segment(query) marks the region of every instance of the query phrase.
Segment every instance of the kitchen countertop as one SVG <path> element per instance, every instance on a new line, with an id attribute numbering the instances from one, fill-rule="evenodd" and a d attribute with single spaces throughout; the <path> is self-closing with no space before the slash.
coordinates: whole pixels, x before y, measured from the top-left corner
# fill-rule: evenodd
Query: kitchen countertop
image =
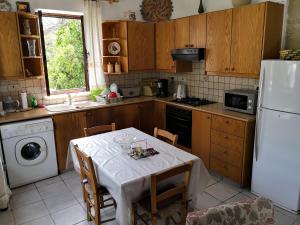
<path id="1" fill-rule="evenodd" d="M 120 103 L 108 104 L 100 104 L 97 106 L 87 108 L 83 108 L 65 111 L 59 112 L 50 112 L 44 108 L 34 109 L 29 111 L 23 112 L 9 113 L 4 116 L 0 116 L 0 124 L 20 121 L 34 119 L 42 118 L 60 114 L 64 114 L 72 112 L 77 112 L 103 108 L 110 107 L 125 105 L 150 101 L 154 101 L 153 100 L 162 102 L 179 107 L 193 110 L 197 110 L 218 115 L 225 116 L 235 119 L 246 121 L 255 121 L 255 115 L 250 115 L 231 111 L 223 109 L 223 103 L 217 103 L 204 106 L 200 106 L 196 107 L 171 102 L 171 98 L 165 98 L 147 97 L 143 96 L 141 97 L 126 99 Z"/>

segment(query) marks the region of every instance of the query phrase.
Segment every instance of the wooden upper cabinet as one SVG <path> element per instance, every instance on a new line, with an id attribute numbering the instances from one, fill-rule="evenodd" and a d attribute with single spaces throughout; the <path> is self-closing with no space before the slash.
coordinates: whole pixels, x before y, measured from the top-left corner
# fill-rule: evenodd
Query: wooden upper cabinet
<path id="1" fill-rule="evenodd" d="M 206 71 L 213 72 L 224 72 L 224 73 L 229 71 L 231 55 L 231 42 L 232 20 L 232 9 L 227 10 L 216 12 L 208 13 L 207 18 L 207 33 L 206 56 Z"/>
<path id="2" fill-rule="evenodd" d="M 136 22 L 128 22 L 128 42 L 129 64 L 129 71 L 137 71 L 150 70 L 154 70 L 155 66 L 155 42 L 154 37 L 155 33 L 154 31 L 155 27 L 154 23 Z"/>
<path id="3" fill-rule="evenodd" d="M 0 12 L 0 70 L 0 79 L 9 79 L 24 78 L 24 74 L 22 62 L 22 58 L 20 46 L 20 40 L 18 26 L 17 14 L 10 12 Z"/>
<path id="4" fill-rule="evenodd" d="M 185 18 L 176 19 L 175 22 L 175 48 L 185 48 L 190 47 L 190 21 L 189 17 L 185 17 Z"/>
<path id="5" fill-rule="evenodd" d="M 207 18 L 206 14 L 202 14 L 202 15 L 191 16 L 189 26 L 190 26 L 189 30 L 190 34 L 190 43 L 191 47 L 196 48 L 205 48 L 206 46 L 206 35 L 207 29 L 206 31 L 207 22 Z"/>
<path id="6" fill-rule="evenodd" d="M 161 70 L 170 70 L 174 69 L 175 65 L 171 55 L 171 51 L 175 48 L 174 41 L 174 34 L 175 32 L 174 21 L 164 21 L 162 22 L 158 22 L 156 25 L 156 69 Z"/>
<path id="7" fill-rule="evenodd" d="M 233 9 L 232 28 L 232 38 L 231 57 L 231 61 L 230 72 L 242 74 L 259 74 L 260 70 L 260 64 L 262 57 L 262 48 L 264 32 L 264 28 L 265 4 L 259 4 L 257 5 L 252 5 L 245 7 L 240 7 Z"/>

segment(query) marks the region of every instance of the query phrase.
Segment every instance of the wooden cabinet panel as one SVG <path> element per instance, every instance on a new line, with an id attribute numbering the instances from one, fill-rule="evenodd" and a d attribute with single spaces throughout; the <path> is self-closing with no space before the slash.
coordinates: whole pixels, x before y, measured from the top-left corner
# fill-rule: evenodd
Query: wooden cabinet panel
<path id="1" fill-rule="evenodd" d="M 189 17 L 185 17 L 185 18 L 176 19 L 175 22 L 175 48 L 184 48 L 189 47 L 190 41 L 190 29 L 189 24 L 190 22 Z"/>
<path id="2" fill-rule="evenodd" d="M 230 134 L 240 137 L 244 137 L 245 135 L 245 122 L 220 116 L 214 115 L 213 114 L 212 121 L 212 128 L 218 131 L 224 132 Z"/>
<path id="3" fill-rule="evenodd" d="M 232 9 L 217 12 L 207 13 L 207 32 L 206 55 L 206 71 L 213 72 L 229 72 L 231 53 L 230 51 L 231 47 L 232 13 Z"/>
<path id="4" fill-rule="evenodd" d="M 136 22 L 128 22 L 128 40 L 129 62 L 129 70 L 133 71 L 140 70 L 154 70 L 155 66 L 155 49 L 154 42 L 155 44 L 154 37 L 155 34 L 154 29 L 154 23 Z"/>
<path id="5" fill-rule="evenodd" d="M 22 61 L 22 57 L 21 53 L 19 35 L 17 18 L 17 14 L 12 12 L 0 12 L 0 70 L 0 79 L 5 79 L 24 78 L 24 75 Z"/>
<path id="6" fill-rule="evenodd" d="M 131 127 L 136 127 L 134 128 L 140 129 L 140 113 L 138 104 L 132 104 L 130 105 L 126 105 L 113 107 L 112 111 L 113 115 L 113 122 L 114 120 L 117 125 L 118 130 L 119 129 L 123 129 Z"/>
<path id="7" fill-rule="evenodd" d="M 259 74 L 260 70 L 260 64 L 262 56 L 262 48 L 264 32 L 264 24 L 265 8 L 265 4 L 259 4 L 255 5 L 251 5 L 244 7 L 238 7 L 233 9 L 232 28 L 232 36 L 231 59 L 231 63 L 230 72 L 245 74 Z"/>
<path id="8" fill-rule="evenodd" d="M 61 172 L 65 170 L 66 168 L 66 162 L 69 144 L 70 140 L 82 137 L 84 136 L 84 131 L 83 131 L 86 126 L 86 113 L 84 112 L 80 112 L 76 113 L 72 113 L 59 115 L 54 116 L 53 118 L 55 130 L 56 148 L 58 164 L 59 171 Z"/>
<path id="9" fill-rule="evenodd" d="M 174 41 L 175 39 L 174 35 L 175 33 L 174 21 L 165 21 L 161 22 L 156 23 L 156 69 L 161 70 L 175 70 L 175 64 L 172 58 L 171 53 L 171 52 L 175 47 Z"/>
<path id="10" fill-rule="evenodd" d="M 229 178 L 236 182 L 240 183 L 242 182 L 242 178 L 241 171 L 240 169 L 234 166 L 228 165 L 227 163 L 213 157 L 212 157 L 210 161 L 210 163 L 211 169 L 219 173 L 224 176 Z"/>
<path id="11" fill-rule="evenodd" d="M 157 127 L 161 129 L 166 129 L 166 104 L 164 103 L 155 101 L 154 104 L 154 127 Z"/>
<path id="12" fill-rule="evenodd" d="M 211 132 L 211 143 L 216 144 L 221 146 L 225 149 L 230 150 L 237 152 L 242 153 L 244 149 L 244 139 L 231 135 L 221 132 L 213 130 Z"/>
<path id="13" fill-rule="evenodd" d="M 243 163 L 243 157 L 241 152 L 233 151 L 226 149 L 222 146 L 214 144 L 212 144 L 211 147 L 211 156 L 212 156 L 232 165 L 236 166 L 239 168 L 241 168 Z"/>
<path id="14" fill-rule="evenodd" d="M 113 122 L 114 122 L 112 116 L 112 110 L 109 106 L 108 108 L 104 108 L 87 111 L 86 116 L 86 124 L 88 128 L 101 125 L 105 125 L 110 124 Z"/>
<path id="15" fill-rule="evenodd" d="M 153 101 L 149 102 L 139 103 L 140 115 L 140 130 L 150 135 L 153 135 L 154 127 L 154 120 L 153 116 L 154 114 L 153 109 L 154 105 Z"/>
<path id="16" fill-rule="evenodd" d="M 193 120 L 192 123 L 192 153 L 202 159 L 202 160 L 208 169 L 209 168 L 210 150 L 210 141 L 211 119 L 211 114 L 193 110 L 192 115 Z"/>
<path id="17" fill-rule="evenodd" d="M 206 21 L 207 23 L 206 17 L 207 19 L 206 14 L 201 14 L 203 15 L 191 16 L 190 19 L 190 43 L 191 47 L 196 48 L 205 48 L 206 46 L 206 31 L 207 33 L 206 26 Z"/>

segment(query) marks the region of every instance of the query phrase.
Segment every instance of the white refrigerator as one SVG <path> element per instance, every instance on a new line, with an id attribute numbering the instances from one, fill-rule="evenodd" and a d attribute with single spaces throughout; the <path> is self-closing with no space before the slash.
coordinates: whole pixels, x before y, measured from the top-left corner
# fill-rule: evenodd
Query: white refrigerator
<path id="1" fill-rule="evenodd" d="M 257 115 L 256 133 L 254 149 L 252 177 L 251 189 L 253 193 L 269 198 L 276 204 L 290 211 L 297 213 L 300 209 L 300 61 L 264 60 L 262 62 L 260 78 L 259 95 Z"/>

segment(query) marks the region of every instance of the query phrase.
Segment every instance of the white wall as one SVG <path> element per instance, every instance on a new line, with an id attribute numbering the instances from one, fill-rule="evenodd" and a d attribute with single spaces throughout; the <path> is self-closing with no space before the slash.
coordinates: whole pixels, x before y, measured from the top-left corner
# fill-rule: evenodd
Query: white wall
<path id="1" fill-rule="evenodd" d="M 32 12 L 33 12 L 37 9 L 46 9 L 59 10 L 66 11 L 79 12 L 83 12 L 83 0 L 25 0 L 23 1 L 30 2 L 30 4 Z M 14 11 L 16 8 L 15 0 L 10 0 L 8 1 L 12 4 Z"/>
<path id="2" fill-rule="evenodd" d="M 105 2 L 102 4 L 102 12 L 103 20 L 109 20 L 124 19 L 124 12 L 130 10 L 136 12 L 137 20 L 142 20 L 140 12 L 140 6 L 143 0 L 120 0 L 119 3 L 110 4 Z M 176 18 L 193 15 L 197 14 L 199 4 L 201 0 L 173 0 L 174 11 L 172 17 L 173 19 Z M 232 8 L 231 0 L 204 0 L 204 6 L 206 11 L 208 12 L 220 10 L 230 8 Z M 272 0 L 275 2 L 285 3 L 289 0 Z M 267 0 L 252 0 L 253 3 L 262 2 Z"/>

